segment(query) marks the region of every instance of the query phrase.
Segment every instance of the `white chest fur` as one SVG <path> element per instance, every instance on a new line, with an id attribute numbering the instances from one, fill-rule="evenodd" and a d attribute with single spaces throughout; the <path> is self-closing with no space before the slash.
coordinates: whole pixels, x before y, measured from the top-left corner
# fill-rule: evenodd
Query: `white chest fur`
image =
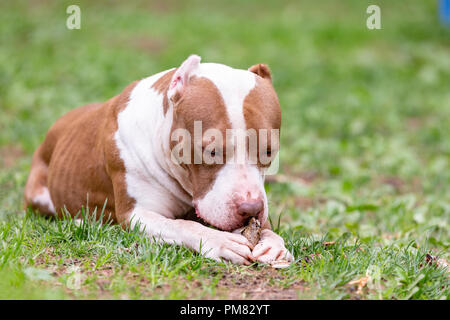
<path id="1" fill-rule="evenodd" d="M 171 118 L 165 119 L 163 107 L 163 95 L 151 87 L 154 83 L 170 69 L 139 81 L 130 95 L 130 99 L 126 107 L 118 116 L 118 129 L 115 135 L 115 140 L 126 169 L 126 182 L 129 195 L 136 200 L 137 205 L 150 211 L 157 212 L 169 218 L 174 218 L 182 214 L 189 209 L 191 202 L 190 198 L 173 177 L 170 176 L 167 170 L 163 144 L 169 141 L 171 122 Z"/>

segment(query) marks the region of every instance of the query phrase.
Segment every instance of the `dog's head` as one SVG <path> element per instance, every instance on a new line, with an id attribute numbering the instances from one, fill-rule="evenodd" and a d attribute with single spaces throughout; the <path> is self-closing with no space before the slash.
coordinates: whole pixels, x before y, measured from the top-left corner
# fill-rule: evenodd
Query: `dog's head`
<path id="1" fill-rule="evenodd" d="M 271 75 L 267 66 L 260 64 L 253 66 L 247 70 L 237 70 L 221 64 L 204 63 L 200 64 L 200 56 L 190 56 L 173 74 L 167 95 L 173 110 L 173 119 L 171 135 L 171 145 L 172 157 L 188 174 L 192 189 L 193 202 L 197 215 L 210 224 L 223 230 L 233 230 L 243 226 L 250 217 L 256 216 L 262 224 L 266 221 L 268 212 L 267 199 L 264 188 L 264 175 L 279 150 L 279 133 L 281 122 L 281 112 L 278 98 L 272 85 Z"/>

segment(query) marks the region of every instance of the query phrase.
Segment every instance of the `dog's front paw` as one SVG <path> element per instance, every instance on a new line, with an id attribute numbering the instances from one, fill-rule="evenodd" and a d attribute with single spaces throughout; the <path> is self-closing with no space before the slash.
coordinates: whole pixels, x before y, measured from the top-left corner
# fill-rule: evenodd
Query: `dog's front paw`
<path id="1" fill-rule="evenodd" d="M 253 247 L 245 237 L 239 234 L 220 231 L 214 231 L 205 241 L 202 245 L 201 251 L 206 257 L 211 258 L 217 261 L 226 260 L 238 264 L 250 265 L 255 259 L 251 251 Z"/>
<path id="2" fill-rule="evenodd" d="M 256 261 L 263 263 L 270 263 L 281 260 L 285 260 L 290 263 L 293 262 L 294 259 L 292 255 L 285 247 L 283 238 L 278 235 L 271 230 L 267 229 L 262 229 L 261 236 L 260 240 L 252 252 L 253 255 Z"/>

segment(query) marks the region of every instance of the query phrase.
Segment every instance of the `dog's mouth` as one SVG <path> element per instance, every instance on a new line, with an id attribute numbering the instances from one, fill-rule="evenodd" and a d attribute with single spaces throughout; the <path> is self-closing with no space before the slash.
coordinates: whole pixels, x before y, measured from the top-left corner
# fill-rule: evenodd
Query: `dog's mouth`
<path id="1" fill-rule="evenodd" d="M 249 227 L 252 223 L 254 221 L 255 221 L 258 226 L 262 226 L 261 225 L 259 218 L 260 217 L 251 217 L 245 220 L 244 220 L 243 224 L 236 229 L 233 230 L 233 233 L 240 233 L 245 229 Z M 255 220 L 253 220 L 254 218 Z"/>
<path id="2" fill-rule="evenodd" d="M 241 218 L 233 219 L 233 222 L 225 225 L 214 223 L 208 219 L 208 216 L 203 214 L 202 213 L 195 204 L 194 206 L 196 218 L 203 222 L 204 222 L 204 224 L 218 229 L 224 231 L 231 231 L 233 232 L 237 230 L 241 230 L 245 228 L 249 223 L 252 217 L 251 217 L 244 219 Z M 257 216 L 253 217 L 254 218 L 262 225 L 263 220 L 264 216 L 264 208 Z M 235 216 L 238 217 L 238 215 Z"/>

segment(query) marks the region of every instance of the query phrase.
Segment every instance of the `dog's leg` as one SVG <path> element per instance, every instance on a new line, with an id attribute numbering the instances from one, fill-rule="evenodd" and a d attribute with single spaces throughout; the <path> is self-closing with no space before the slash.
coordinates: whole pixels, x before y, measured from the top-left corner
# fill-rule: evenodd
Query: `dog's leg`
<path id="1" fill-rule="evenodd" d="M 138 221 L 147 234 L 154 240 L 181 245 L 183 245 L 190 249 L 200 252 L 207 257 L 219 261 L 222 259 L 230 261 L 234 263 L 248 265 L 255 259 L 250 251 L 254 248 L 245 237 L 241 235 L 217 230 L 209 228 L 197 222 L 181 219 L 169 219 L 159 214 L 150 212 L 140 208 L 135 208 L 130 215 L 129 220 L 131 226 L 135 226 Z"/>
<path id="2" fill-rule="evenodd" d="M 263 227 L 259 243 L 256 245 L 252 253 L 258 262 L 267 263 L 283 259 L 289 261 L 287 262 L 292 262 L 294 259 L 292 255 L 285 247 L 283 238 L 278 235 L 271 230 L 270 224 L 267 220 Z"/>
<path id="3" fill-rule="evenodd" d="M 27 207 L 30 206 L 41 214 L 46 216 L 55 214 L 55 210 L 49 191 L 47 184 L 48 168 L 48 164 L 42 154 L 42 146 L 40 146 L 33 155 L 31 170 L 25 188 L 25 203 Z"/>
<path id="4" fill-rule="evenodd" d="M 118 223 L 133 227 L 138 223 L 144 228 L 149 237 L 158 241 L 183 245 L 190 249 L 197 251 L 212 259 L 219 261 L 223 259 L 239 264 L 250 264 L 254 259 L 251 251 L 253 247 L 249 241 L 242 235 L 216 230 L 203 225 L 197 222 L 183 219 L 170 219 L 158 213 L 149 210 L 139 205 L 134 199 L 130 197 L 127 188 L 125 169 L 120 157 L 113 157 L 117 153 L 114 141 L 110 141 L 109 146 L 113 148 L 105 153 L 109 156 L 107 170 L 109 173 L 114 186 L 115 214 Z"/>

